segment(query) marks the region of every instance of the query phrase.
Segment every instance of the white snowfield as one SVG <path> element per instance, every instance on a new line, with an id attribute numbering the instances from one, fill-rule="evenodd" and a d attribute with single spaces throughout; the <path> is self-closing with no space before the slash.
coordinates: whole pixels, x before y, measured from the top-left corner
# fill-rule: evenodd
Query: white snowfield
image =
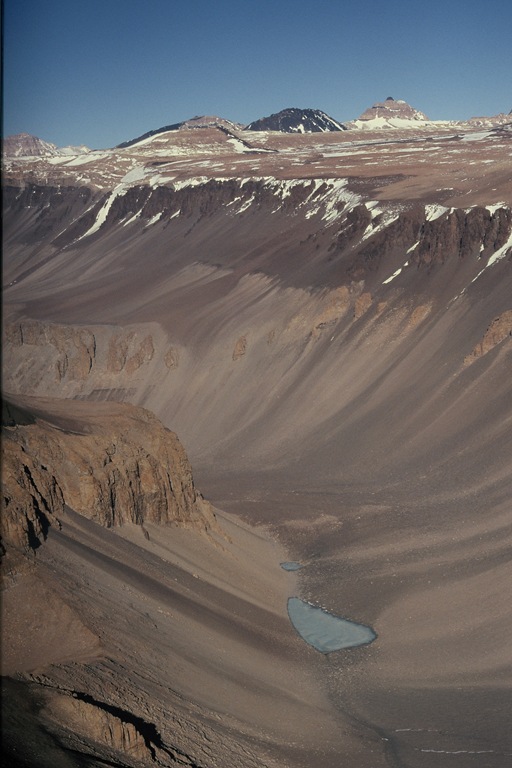
<path id="1" fill-rule="evenodd" d="M 385 129 L 422 128 L 429 129 L 439 127 L 445 127 L 449 125 L 455 125 L 455 123 L 448 121 L 438 121 L 426 120 L 419 117 L 415 118 L 407 118 L 379 116 L 374 118 L 362 120 L 358 119 L 346 124 L 348 127 L 366 131 L 380 129 Z"/>

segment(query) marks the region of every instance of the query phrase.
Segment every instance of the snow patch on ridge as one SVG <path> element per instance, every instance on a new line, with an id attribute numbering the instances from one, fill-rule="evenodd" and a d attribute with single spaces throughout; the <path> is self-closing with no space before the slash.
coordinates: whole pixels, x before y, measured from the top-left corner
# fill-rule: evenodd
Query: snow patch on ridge
<path id="1" fill-rule="evenodd" d="M 436 204 L 429 204 L 425 206 L 426 221 L 433 221 L 438 218 L 440 218 L 444 214 L 452 210 L 442 205 Z"/>
<path id="2" fill-rule="evenodd" d="M 149 219 L 145 225 L 147 227 L 148 227 L 156 223 L 162 218 L 163 212 L 160 212 L 155 215 L 150 219 Z"/>
<path id="3" fill-rule="evenodd" d="M 75 167 L 90 163 L 110 157 L 112 153 L 107 151 L 95 152 L 95 150 L 74 155 L 67 154 L 46 158 L 46 161 L 51 165 L 64 165 L 67 167 Z"/>
<path id="4" fill-rule="evenodd" d="M 387 284 L 391 282 L 393 280 L 402 272 L 403 268 L 407 267 L 409 265 L 409 261 L 407 260 L 403 265 L 403 266 L 398 268 L 390 277 L 383 281 L 383 284 Z"/>
<path id="5" fill-rule="evenodd" d="M 372 200 L 365 203 L 366 208 L 369 210 L 372 218 L 372 222 L 370 222 L 362 236 L 361 243 L 373 235 L 389 226 L 394 221 L 398 218 L 399 214 L 396 209 L 390 208 L 381 208 L 379 201 Z M 375 218 L 380 217 L 380 221 L 376 227 L 373 222 Z"/>
<path id="6" fill-rule="evenodd" d="M 82 235 L 76 240 L 79 241 L 97 232 L 105 222 L 111 207 L 114 201 L 118 195 L 125 195 L 126 190 L 119 187 L 114 188 L 105 202 L 98 212 L 95 223 Z"/>
<path id="7" fill-rule="evenodd" d="M 243 213 L 253 204 L 257 196 L 256 190 L 245 199 L 244 188 L 248 183 L 259 183 L 270 191 L 275 202 L 273 213 L 280 211 L 284 203 L 293 193 L 294 189 L 307 186 L 307 195 L 296 205 L 296 209 L 306 209 L 305 213 L 306 219 L 318 215 L 328 225 L 343 213 L 343 215 L 362 202 L 360 196 L 348 190 L 348 179 L 312 179 L 308 178 L 294 179 L 278 179 L 272 176 L 235 179 L 240 190 L 240 194 L 227 204 L 226 208 L 231 207 L 236 216 Z M 95 221 L 87 231 L 77 239 L 81 240 L 96 233 L 107 220 L 110 210 L 116 198 L 125 195 L 129 188 L 142 182 L 148 184 L 153 189 L 163 184 L 176 191 L 201 186 L 210 182 L 224 183 L 233 181 L 231 177 L 215 178 L 200 176 L 183 179 L 167 178 L 141 165 L 137 165 L 128 172 L 111 192 L 97 213 Z M 139 211 L 122 223 L 126 226 L 142 215 Z M 162 217 L 158 214 L 145 225 L 150 226 Z M 380 226 L 386 226 L 391 219 L 387 216 Z"/>
<path id="8" fill-rule="evenodd" d="M 361 202 L 362 198 L 358 195 L 348 189 L 348 180 L 342 178 L 338 179 L 313 179 L 314 183 L 313 189 L 304 204 L 308 203 L 315 197 L 315 201 L 310 209 L 306 214 L 306 218 L 310 218 L 323 210 L 322 218 L 325 222 L 329 223 L 336 219 L 340 212 L 339 204 L 344 203 L 343 211 L 347 212 L 353 208 Z M 322 196 L 317 195 L 318 190 L 325 184 L 328 188 Z"/>
<path id="9" fill-rule="evenodd" d="M 507 206 L 505 202 L 501 202 L 494 204 L 485 206 L 485 207 L 489 212 L 492 216 L 498 209 L 502 208 L 506 208 Z"/>
<path id="10" fill-rule="evenodd" d="M 512 231 L 507 242 L 491 256 L 487 264 L 486 268 L 491 266 L 498 261 L 504 258 L 512 247 Z"/>
<path id="11" fill-rule="evenodd" d="M 232 138 L 228 138 L 226 143 L 230 144 L 236 152 L 241 153 L 246 153 L 251 150 L 239 139 L 235 137 L 230 137 Z"/>
<path id="12" fill-rule="evenodd" d="M 135 183 L 145 178 L 146 174 L 146 169 L 142 166 L 137 166 L 129 171 L 122 179 L 120 183 L 114 188 L 105 202 L 98 212 L 94 223 L 86 232 L 77 239 L 77 241 L 81 240 L 97 232 L 105 222 L 111 207 L 115 199 L 120 196 L 124 196 L 130 187 Z"/>

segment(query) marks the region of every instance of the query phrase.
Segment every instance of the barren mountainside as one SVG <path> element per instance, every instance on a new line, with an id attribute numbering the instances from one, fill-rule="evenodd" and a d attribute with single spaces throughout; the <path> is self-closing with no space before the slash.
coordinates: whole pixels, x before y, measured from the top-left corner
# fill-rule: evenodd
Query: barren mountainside
<path id="1" fill-rule="evenodd" d="M 10 688 L 9 743 L 19 749 L 21 728 L 33 734 L 27 745 L 45 742 L 48 765 L 66 765 L 169 765 L 288 768 L 413 768 L 480 765 L 503 768 L 512 750 L 508 726 L 510 609 L 504 597 L 509 585 L 512 319 L 512 133 L 509 125 L 444 125 L 408 114 L 390 132 L 373 127 L 298 133 L 266 128 L 250 131 L 214 117 L 150 132 L 123 146 L 79 155 L 4 159 L 4 391 L 15 408 L 6 427 L 7 538 L 25 547 L 37 538 L 34 554 L 6 568 L 4 610 L 11 640 L 6 675 Z M 376 642 L 323 656 L 304 644 L 287 621 L 286 599 L 293 594 L 375 629 Z M 46 611 L 16 613 L 30 594 Z M 302 566 L 293 576 L 278 566 L 284 560 Z"/>

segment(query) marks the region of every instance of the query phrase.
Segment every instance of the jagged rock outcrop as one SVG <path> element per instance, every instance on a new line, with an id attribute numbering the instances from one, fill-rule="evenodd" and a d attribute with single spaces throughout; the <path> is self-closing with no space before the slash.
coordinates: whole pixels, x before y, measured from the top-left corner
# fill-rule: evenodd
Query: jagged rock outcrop
<path id="1" fill-rule="evenodd" d="M 43 543 L 51 525 L 59 525 L 58 519 L 64 508 L 64 500 L 62 490 L 54 474 L 33 454 L 28 454 L 22 445 L 10 439 L 8 433 L 2 437 L 2 482 L 3 490 L 2 501 L 3 505 L 2 518 L 2 542 L 4 546 L 12 546 L 22 551 L 34 550 Z"/>
<path id="2" fill-rule="evenodd" d="M 433 220 L 424 222 L 421 230 L 419 245 L 411 260 L 419 264 L 430 265 L 443 262 L 451 256 L 456 255 L 462 259 L 472 256 L 488 257 L 505 245 L 509 237 L 512 224 L 512 213 L 510 209 L 500 208 L 494 213 L 483 207 L 475 207 L 468 211 L 461 210 L 447 211 Z"/>
<path id="3" fill-rule="evenodd" d="M 246 336 L 241 336 L 236 342 L 233 351 L 232 358 L 234 362 L 239 359 L 245 355 L 247 350 L 247 340 Z"/>
<path id="4" fill-rule="evenodd" d="M 103 760 L 109 760 L 109 764 L 134 767 L 158 765 L 164 767 L 178 765 L 198 768 L 195 762 L 184 753 L 171 745 L 164 745 L 155 725 L 128 711 L 94 699 L 92 696 L 75 692 L 49 689 L 44 692 L 45 704 L 41 713 L 47 729 L 54 734 L 69 752 L 86 752 L 99 755 Z"/>
<path id="5" fill-rule="evenodd" d="M 198 184 L 152 187 L 145 185 L 136 185 L 120 191 L 108 192 L 103 195 L 80 216 L 76 216 L 70 226 L 53 240 L 52 246 L 63 247 L 75 241 L 107 230 L 117 225 L 138 220 L 143 224 L 158 221 L 165 223 L 174 218 L 187 219 L 205 218 L 219 212 L 236 215 L 248 209 L 255 210 L 282 211 L 293 215 L 303 205 L 317 211 L 331 203 L 332 199 L 339 196 L 342 203 L 342 185 L 331 180 L 304 179 L 282 182 L 272 177 L 241 179 L 210 179 Z M 38 235 L 42 235 L 46 216 L 50 216 L 50 209 L 43 208 L 38 219 Z M 37 186 L 34 194 L 40 206 L 43 193 Z M 14 213 L 23 204 L 21 199 L 15 198 Z M 24 193 L 25 200 L 29 193 Z"/>
<path id="6" fill-rule="evenodd" d="M 6 710 L 6 739 L 3 745 L 8 766 L 34 764 L 33 755 L 37 751 L 38 765 L 47 768 L 57 765 L 107 765 L 122 768 L 143 768 L 157 765 L 166 768 L 178 765 L 199 768 L 197 762 L 174 744 L 164 742 L 157 726 L 140 715 L 79 690 L 69 689 L 56 683 L 43 674 L 31 674 L 23 681 L 4 678 L 5 695 L 9 697 L 12 707 Z M 25 727 L 25 739 L 13 749 L 12 740 L 13 720 L 20 730 Z M 29 713 L 38 712 L 38 721 L 36 726 L 30 719 Z M 11 763 L 10 758 L 13 752 L 19 760 Z M 13 715 L 13 701 L 17 706 Z"/>
<path id="7" fill-rule="evenodd" d="M 42 544 L 51 525 L 56 525 L 65 504 L 86 517 L 108 527 L 130 522 L 143 526 L 146 520 L 163 525 L 179 525 L 206 530 L 214 521 L 210 506 L 195 489 L 190 464 L 183 448 L 176 435 L 166 428 L 148 411 L 127 405 L 28 399 L 23 411 L 8 408 L 2 441 L 2 473 L 3 495 L 2 532 L 4 545 L 27 551 L 33 550 Z M 29 415 L 20 419 L 20 413 Z"/>
<path id="8" fill-rule="evenodd" d="M 266 222 L 282 216 L 290 232 L 299 227 L 305 231 L 300 241 L 301 268 L 316 261 L 310 280 L 331 283 L 331 274 L 323 275 L 324 265 L 337 263 L 342 257 L 349 279 L 362 280 L 369 271 L 374 273 L 384 259 L 397 260 L 415 246 L 410 262 L 423 266 L 441 264 L 454 257 L 488 258 L 507 242 L 512 224 L 512 214 L 507 206 L 457 208 L 421 202 L 394 209 L 393 203 L 381 207 L 364 201 L 349 182 L 337 179 L 305 179 L 281 180 L 267 177 L 242 179 L 229 178 L 153 187 L 146 184 L 138 184 L 106 193 L 94 202 L 90 192 L 81 197 L 81 190 L 59 190 L 37 186 L 7 193 L 8 212 L 16 217 L 33 204 L 37 212 L 32 231 L 39 238 L 56 227 L 66 214 L 63 197 L 77 214 L 49 243 L 52 248 L 65 248 L 80 241 L 90 247 L 105 234 L 129 232 L 132 225 L 153 236 L 171 237 L 185 249 L 192 231 L 196 237 L 219 216 L 234 235 L 233 246 L 229 252 L 216 240 L 216 229 L 207 249 L 195 246 L 200 260 L 229 267 L 241 259 L 253 268 L 268 272 L 276 269 L 286 257 L 279 242 L 270 262 L 257 263 L 254 256 L 263 252 L 256 238 L 247 260 L 247 239 L 237 240 L 237 231 L 251 222 L 242 220 L 256 215 Z M 143 366 L 153 354 L 149 348 L 140 353 L 134 350 L 126 359 L 135 356 Z M 328 258 L 318 265 L 320 253 L 320 238 Z M 291 241 L 289 251 L 297 254 L 297 244 Z M 135 359 L 128 367 L 138 364 Z"/>
<path id="9" fill-rule="evenodd" d="M 33 229 L 24 236 L 22 242 L 27 244 L 37 243 L 52 233 L 58 232 L 72 220 L 81 218 L 94 199 L 95 193 L 88 187 L 73 187 L 65 184 L 54 186 L 30 183 L 30 173 L 23 179 L 17 179 L 16 176 L 6 178 L 3 190 L 4 204 L 8 206 L 15 218 L 25 216 L 29 213 L 34 213 Z"/>
<path id="10" fill-rule="evenodd" d="M 503 342 L 508 338 L 509 342 L 512 338 L 512 310 L 509 310 L 494 319 L 484 335 L 481 341 L 476 345 L 471 354 L 466 357 L 464 363 L 468 365 L 489 352 L 495 347 Z"/>
<path id="11" fill-rule="evenodd" d="M 152 761 L 152 754 L 146 745 L 143 735 L 133 722 L 129 722 L 112 711 L 77 696 L 60 694 L 52 696 L 46 706 L 44 712 L 45 716 L 59 724 L 59 730 L 63 730 L 61 723 L 65 723 L 72 739 L 80 738 L 92 746 L 96 743 L 123 755 L 123 760 Z"/>
<path id="12" fill-rule="evenodd" d="M 355 280 L 363 279 L 368 272 L 376 271 L 384 260 L 389 260 L 408 254 L 410 263 L 428 269 L 452 259 L 482 259 L 483 263 L 495 253 L 505 246 L 509 239 L 512 228 L 512 211 L 506 207 L 500 207 L 493 211 L 479 206 L 467 210 L 440 208 L 432 218 L 427 207 L 416 206 L 401 213 L 385 227 L 380 227 L 378 216 L 373 221 L 374 232 L 368 234 L 371 218 L 365 206 L 360 205 L 350 211 L 347 218 L 330 250 L 332 259 L 350 252 L 350 247 L 354 248 L 354 255 L 347 269 L 348 274 Z"/>

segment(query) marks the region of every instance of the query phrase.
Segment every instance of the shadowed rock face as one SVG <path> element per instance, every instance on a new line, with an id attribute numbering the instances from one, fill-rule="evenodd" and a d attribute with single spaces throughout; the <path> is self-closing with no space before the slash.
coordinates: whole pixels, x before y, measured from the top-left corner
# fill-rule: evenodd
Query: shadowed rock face
<path id="1" fill-rule="evenodd" d="M 162 133 L 78 166 L 89 182 L 80 182 L 72 164 L 10 165 L 5 217 L 4 387 L 19 403 L 5 446 L 23 524 L 6 523 L 11 545 L 36 550 L 27 575 L 18 564 L 9 571 L 7 599 L 36 571 L 31 592 L 47 604 L 52 626 L 70 626 L 63 648 L 47 635 L 44 657 L 25 647 L 8 668 L 64 704 L 47 703 L 48 722 L 82 722 L 74 731 L 103 744 L 103 758 L 119 765 L 133 747 L 140 761 L 200 765 L 338 768 L 341 754 L 353 768 L 399 766 L 439 768 L 447 754 L 484 754 L 489 768 L 500 768 L 510 747 L 506 714 L 510 610 L 503 599 L 510 577 L 510 337 L 512 229 L 508 133 L 397 135 L 392 139 L 347 140 L 347 131 L 316 136 L 258 135 L 244 144 L 234 128 Z M 191 482 L 190 467 L 170 434 L 143 407 L 183 440 L 200 488 L 216 507 L 271 527 L 288 549 L 274 560 L 303 563 L 295 593 L 335 614 L 376 629 L 376 642 L 329 660 L 328 672 L 303 650 L 285 622 L 287 590 L 255 544 L 241 553 L 210 527 L 208 545 L 193 532 L 211 522 Z M 27 396 L 67 398 L 66 411 L 26 405 Z M 11 610 L 12 637 L 27 637 L 34 621 Z M 310 669 L 329 693 L 329 705 L 301 675 Z"/>

